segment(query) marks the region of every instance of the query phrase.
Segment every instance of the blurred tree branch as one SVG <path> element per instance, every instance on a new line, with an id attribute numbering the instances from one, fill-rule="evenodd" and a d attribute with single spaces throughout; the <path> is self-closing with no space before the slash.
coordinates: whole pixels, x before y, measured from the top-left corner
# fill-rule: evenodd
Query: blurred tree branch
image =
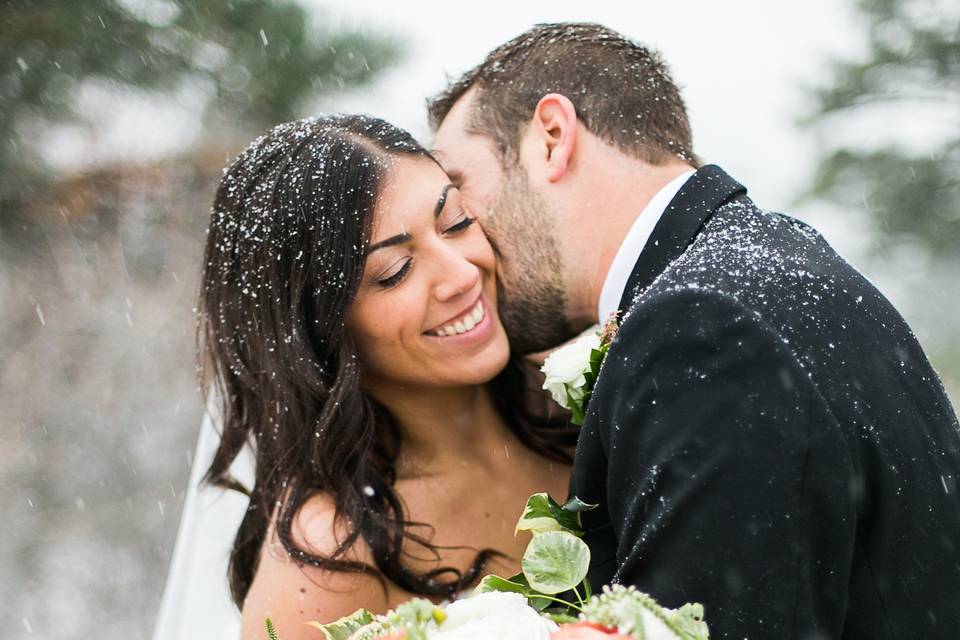
<path id="1" fill-rule="evenodd" d="M 810 190 L 804 197 L 833 202 L 850 211 L 862 211 L 870 221 L 870 272 L 884 275 L 901 298 L 906 313 L 956 402 L 960 397 L 960 338 L 953 319 L 960 310 L 960 171 L 960 4 L 946 0 L 855 0 L 855 6 L 867 24 L 866 52 L 858 59 L 833 61 L 830 81 L 811 91 L 817 107 L 801 124 L 824 131 L 826 139 Z"/>
<path id="2" fill-rule="evenodd" d="M 835 146 L 824 151 L 809 196 L 826 199 L 845 205 L 863 203 L 876 222 L 876 248 L 882 253 L 892 242 L 913 241 L 938 256 L 955 255 L 960 238 L 960 135 L 956 117 L 960 110 L 960 5 L 932 0 L 857 0 L 856 6 L 868 24 L 867 52 L 863 60 L 833 62 L 832 82 L 813 91 L 818 108 L 804 123 L 809 126 L 837 120 L 850 125 L 863 108 L 898 103 L 898 117 L 904 118 L 904 108 L 917 103 L 942 107 L 950 124 L 938 143 L 923 151 L 909 151 L 895 140 L 898 132 L 896 121 L 881 133 L 894 139 L 868 147 Z"/>
<path id="3" fill-rule="evenodd" d="M 118 89 L 171 94 L 186 81 L 199 82 L 211 93 L 204 112 L 196 115 L 212 131 L 248 138 L 270 125 L 298 117 L 307 99 L 367 82 L 380 70 L 392 62 L 401 49 L 396 41 L 354 30 L 332 29 L 312 25 L 308 12 L 293 0 L 85 0 L 81 3 L 50 0 L 3 0 L 0 4 L 0 221 L 16 212 L 49 174 L 38 148 L 47 129 L 58 124 L 84 122 L 84 117 L 75 108 L 78 92 L 87 81 L 103 81 Z M 110 119 L 110 112 L 96 115 L 97 119 Z"/>
<path id="4" fill-rule="evenodd" d="M 0 498 L 8 523 L 0 553 L 0 624 L 6 629 L 32 628 L 38 637 L 63 636 L 68 623 L 72 637 L 148 637 L 160 596 L 202 412 L 194 366 L 194 306 L 213 189 L 230 154 L 274 123 L 303 115 L 318 97 L 365 84 L 395 59 L 401 48 L 394 40 L 355 30 L 328 27 L 291 0 L 0 0 L 0 336 Z M 97 155 L 101 161 L 67 165 L 46 164 L 54 131 L 107 132 L 119 116 L 143 107 L 151 114 L 169 109 L 201 134 L 182 137 L 159 153 Z M 81 159 L 98 151 L 96 134 L 80 141 Z M 117 131 L 132 138 L 145 133 L 136 125 Z M 143 152 L 152 136 L 132 140 Z"/>

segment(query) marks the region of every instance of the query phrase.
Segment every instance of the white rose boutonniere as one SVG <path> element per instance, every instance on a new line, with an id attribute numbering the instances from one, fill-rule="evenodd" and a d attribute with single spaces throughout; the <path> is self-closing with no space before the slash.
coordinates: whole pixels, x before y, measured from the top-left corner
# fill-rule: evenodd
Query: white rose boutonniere
<path id="1" fill-rule="evenodd" d="M 543 389 L 549 391 L 556 402 L 572 412 L 571 422 L 580 427 L 583 423 L 587 405 L 604 359 L 615 336 L 618 326 L 618 313 L 613 313 L 603 327 L 589 333 L 551 353 L 545 360 L 541 370 L 545 375 Z"/>

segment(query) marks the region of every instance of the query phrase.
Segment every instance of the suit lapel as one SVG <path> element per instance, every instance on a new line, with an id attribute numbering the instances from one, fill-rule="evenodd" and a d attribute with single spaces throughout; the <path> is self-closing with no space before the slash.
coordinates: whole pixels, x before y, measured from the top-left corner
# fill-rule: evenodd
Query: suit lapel
<path id="1" fill-rule="evenodd" d="M 700 168 L 683 186 L 670 203 L 654 230 L 636 263 L 619 304 L 621 317 L 630 307 L 637 294 L 650 285 L 657 276 L 665 270 L 670 263 L 682 254 L 693 241 L 705 223 L 718 208 L 733 198 L 746 194 L 747 189 L 715 165 L 707 165 Z"/>
<path id="2" fill-rule="evenodd" d="M 630 308 L 637 294 L 648 287 L 670 264 L 686 250 L 715 211 L 723 204 L 746 193 L 746 189 L 716 165 L 708 165 L 699 169 L 683 186 L 667 207 L 635 264 L 619 305 L 621 316 Z M 611 563 L 617 548 L 617 541 L 610 528 L 609 515 L 601 500 L 596 500 L 601 503 L 598 509 L 585 512 L 582 516 L 584 526 L 588 531 L 585 537 L 594 555 L 591 565 L 591 576 L 599 579 L 598 585 L 613 576 L 607 573 L 615 568 Z M 586 486 L 597 486 L 593 480 L 598 468 L 594 466 L 603 456 L 596 425 L 597 409 L 591 406 L 581 432 L 569 492 L 572 497 Z M 597 384 L 602 384 L 604 380 L 602 373 Z M 591 499 L 597 496 L 580 496 Z"/>

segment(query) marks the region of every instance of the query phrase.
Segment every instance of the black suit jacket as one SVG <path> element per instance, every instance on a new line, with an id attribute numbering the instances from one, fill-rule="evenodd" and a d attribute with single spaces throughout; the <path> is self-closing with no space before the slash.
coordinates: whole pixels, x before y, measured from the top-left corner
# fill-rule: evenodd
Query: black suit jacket
<path id="1" fill-rule="evenodd" d="M 704 603 L 713 638 L 960 638 L 960 436 L 957 419 L 939 380 L 906 323 L 886 299 L 811 228 L 788 217 L 758 209 L 739 184 L 714 165 L 698 170 L 669 205 L 636 265 L 621 304 L 624 317 L 596 385 L 576 451 L 570 493 L 601 506 L 583 517 L 592 554 L 591 583 L 630 583 L 672 607 L 692 600 Z"/>

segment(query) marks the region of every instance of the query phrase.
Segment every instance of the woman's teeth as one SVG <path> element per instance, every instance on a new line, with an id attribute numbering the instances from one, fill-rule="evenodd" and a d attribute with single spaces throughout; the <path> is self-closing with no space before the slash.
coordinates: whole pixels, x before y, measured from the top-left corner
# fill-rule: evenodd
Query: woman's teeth
<path id="1" fill-rule="evenodd" d="M 478 301 L 477 305 L 469 312 L 454 322 L 443 327 L 435 331 L 435 335 L 442 337 L 451 336 L 465 333 L 475 328 L 484 318 L 485 312 L 482 301 Z"/>

